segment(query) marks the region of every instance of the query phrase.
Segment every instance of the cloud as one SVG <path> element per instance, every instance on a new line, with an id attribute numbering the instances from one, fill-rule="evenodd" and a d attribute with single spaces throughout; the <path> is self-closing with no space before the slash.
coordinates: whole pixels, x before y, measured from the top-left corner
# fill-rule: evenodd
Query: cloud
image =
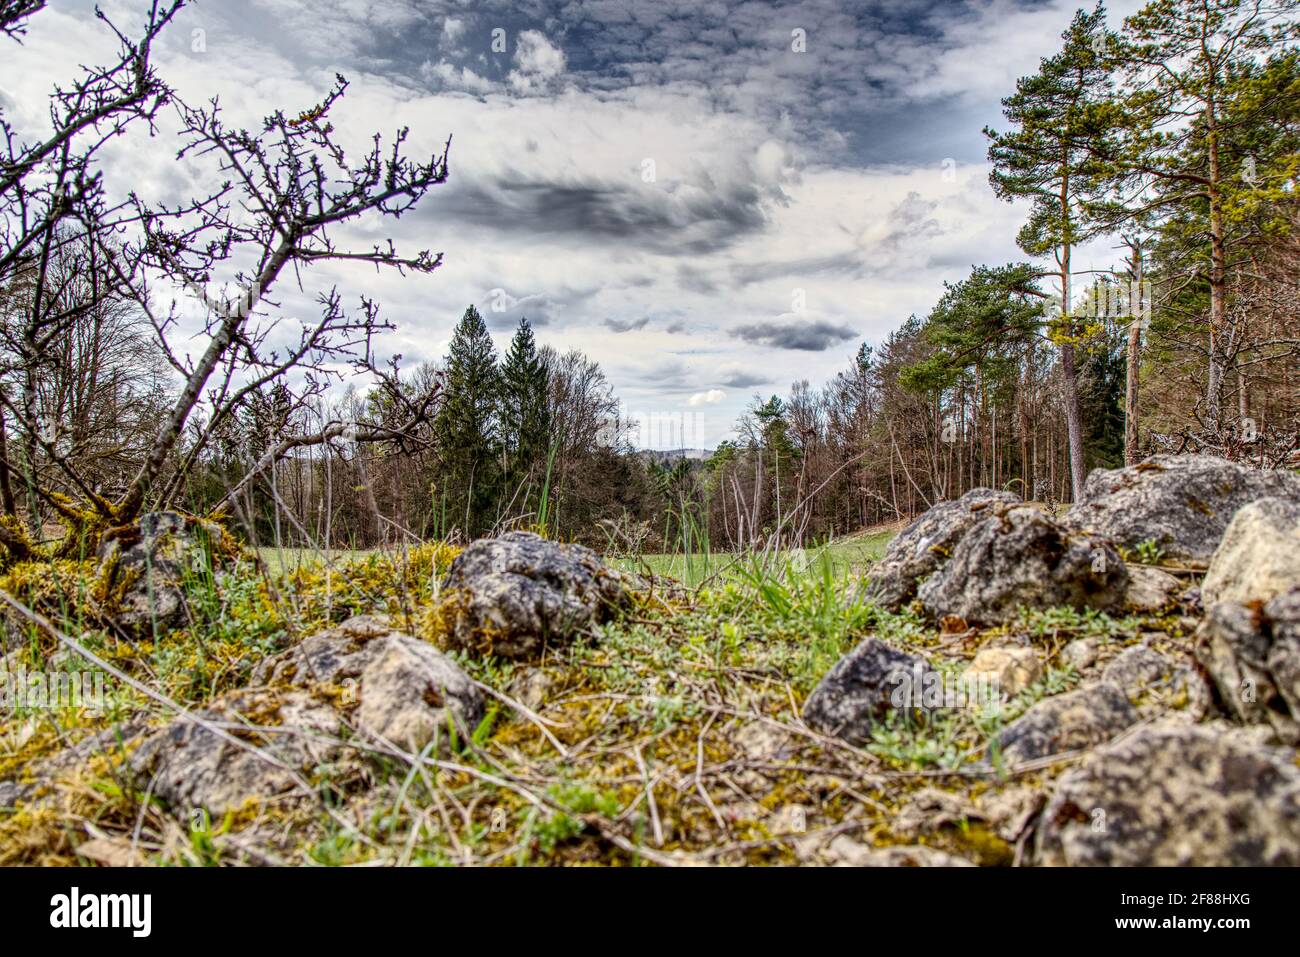
<path id="1" fill-rule="evenodd" d="M 525 30 L 518 35 L 514 58 L 515 68 L 509 75 L 509 81 L 515 92 L 526 93 L 544 91 L 565 73 L 566 61 L 565 54 L 542 33 L 535 30 Z"/>
<path id="2" fill-rule="evenodd" d="M 853 328 L 823 320 L 811 321 L 792 320 L 788 321 L 777 320 L 743 324 L 731 329 L 731 335 L 752 344 L 784 349 L 819 352 L 824 351 L 844 341 L 856 338 L 858 334 Z"/>
<path id="3" fill-rule="evenodd" d="M 689 406 L 711 405 L 719 403 L 726 397 L 726 393 L 719 389 L 712 389 L 707 391 L 696 393 L 690 396 L 688 402 Z"/>
<path id="4" fill-rule="evenodd" d="M 623 333 L 641 330 L 645 328 L 649 321 L 648 316 L 633 320 L 620 320 L 612 318 L 605 318 L 604 325 L 616 333 Z"/>
<path id="5" fill-rule="evenodd" d="M 721 384 L 738 389 L 745 389 L 770 383 L 772 379 L 768 376 L 759 374 L 743 372 L 734 372 L 721 380 Z"/>

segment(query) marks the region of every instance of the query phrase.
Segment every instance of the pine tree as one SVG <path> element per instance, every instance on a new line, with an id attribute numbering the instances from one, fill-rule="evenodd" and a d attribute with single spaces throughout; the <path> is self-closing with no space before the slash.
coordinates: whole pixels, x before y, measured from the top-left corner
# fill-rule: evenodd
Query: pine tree
<path id="1" fill-rule="evenodd" d="M 1207 371 L 1202 421 L 1211 434 L 1222 426 L 1224 382 L 1231 369 L 1230 286 L 1233 263 L 1251 257 L 1246 247 L 1266 231 L 1270 207 L 1287 206 L 1298 164 L 1294 141 L 1281 134 L 1287 124 L 1286 107 L 1296 96 L 1294 44 L 1300 37 L 1296 0 L 1156 0 L 1128 18 L 1115 57 L 1126 73 L 1123 95 L 1103 107 L 1101 115 L 1116 133 L 1085 144 L 1103 166 L 1115 201 L 1109 213 L 1122 223 L 1157 215 L 1163 243 L 1182 234 L 1180 245 L 1196 258 L 1181 268 L 1199 281 L 1186 287 L 1187 294 L 1205 298 Z"/>
<path id="2" fill-rule="evenodd" d="M 533 332 L 526 318 L 522 318 L 502 364 L 499 409 L 503 458 L 505 471 L 503 493 L 509 507 L 518 512 L 528 510 L 533 489 L 543 480 L 551 439 L 551 419 L 548 398 L 549 373 L 545 362 L 538 352 Z"/>
<path id="3" fill-rule="evenodd" d="M 492 527 L 499 483 L 497 402 L 501 383 L 494 344 L 482 316 L 470 305 L 455 329 L 446 361 L 444 399 L 434 423 L 435 442 L 441 466 L 434 503 L 445 515 L 444 532 L 456 527 L 469 538 L 481 535 Z"/>
<path id="4" fill-rule="evenodd" d="M 1004 114 L 1013 128 L 1006 133 L 984 130 L 991 141 L 989 157 L 994 167 L 989 179 L 996 193 L 1004 199 L 1031 198 L 1030 218 L 1018 237 L 1018 244 L 1031 256 L 1053 255 L 1059 288 L 1059 311 L 1049 332 L 1059 347 L 1074 500 L 1081 499 L 1085 469 L 1076 354 L 1082 331 L 1072 314 L 1071 259 L 1073 249 L 1099 227 L 1090 217 L 1086 187 L 1099 164 L 1086 144 L 1100 135 L 1095 107 L 1110 95 L 1110 74 L 1105 53 L 1113 39 L 1106 31 L 1103 7 L 1099 4 L 1091 14 L 1081 10 L 1063 36 L 1065 43 L 1059 54 L 1042 60 L 1038 74 L 1018 80 L 1016 93 L 1003 100 Z"/>

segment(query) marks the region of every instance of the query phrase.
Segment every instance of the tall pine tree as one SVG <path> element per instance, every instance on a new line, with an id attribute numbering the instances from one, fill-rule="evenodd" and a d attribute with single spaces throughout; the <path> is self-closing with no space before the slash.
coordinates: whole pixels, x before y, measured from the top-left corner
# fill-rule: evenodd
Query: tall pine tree
<path id="1" fill-rule="evenodd" d="M 551 418 L 548 400 L 549 373 L 545 362 L 538 352 L 532 329 L 526 318 L 521 319 L 502 365 L 499 414 L 505 478 L 503 493 L 508 508 L 517 513 L 525 512 L 534 504 L 533 500 L 542 485 L 551 441 Z"/>
<path id="2" fill-rule="evenodd" d="M 454 331 L 446 361 L 444 399 L 434 423 L 434 433 L 441 470 L 435 490 L 435 505 L 444 515 L 443 530 L 459 529 L 464 536 L 474 538 L 489 530 L 495 522 L 495 510 L 500 479 L 498 422 L 497 417 L 500 377 L 494 344 L 484 320 L 475 307 L 469 306 Z"/>
<path id="3" fill-rule="evenodd" d="M 1083 429 L 1080 408 L 1076 351 L 1086 332 L 1073 314 L 1072 251 L 1099 228 L 1089 215 L 1087 186 L 1097 164 L 1086 143 L 1102 134 L 1093 108 L 1110 97 L 1111 83 L 1105 52 L 1113 38 L 1106 31 L 1104 10 L 1100 3 L 1091 14 L 1081 10 L 1063 36 L 1064 46 L 1057 55 L 1042 60 L 1038 74 L 1018 80 L 1016 93 L 1003 100 L 1003 111 L 1012 129 L 1001 133 L 986 128 L 993 171 L 989 179 L 997 195 L 1008 200 L 1024 197 L 1033 201 L 1029 220 L 1018 236 L 1019 246 L 1033 257 L 1053 256 L 1051 273 L 1059 284 L 1059 315 L 1054 316 L 1048 332 L 1060 349 L 1064 406 L 1074 500 L 1081 499 L 1085 470 Z"/>

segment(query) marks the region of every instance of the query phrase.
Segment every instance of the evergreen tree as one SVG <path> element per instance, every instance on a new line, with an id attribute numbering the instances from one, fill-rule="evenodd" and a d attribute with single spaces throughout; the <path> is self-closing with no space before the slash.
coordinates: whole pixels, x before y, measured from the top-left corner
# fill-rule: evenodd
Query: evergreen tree
<path id="1" fill-rule="evenodd" d="M 435 490 L 435 507 L 444 515 L 443 532 L 456 528 L 471 539 L 489 530 L 495 522 L 495 506 L 500 479 L 497 411 L 500 377 L 494 344 L 482 316 L 470 305 L 455 329 L 446 361 L 444 398 L 434 424 L 434 436 L 441 467 Z"/>
<path id="2" fill-rule="evenodd" d="M 1295 140 L 1284 132 L 1294 114 L 1296 61 L 1293 47 L 1300 34 L 1297 0 L 1156 0 L 1128 18 L 1115 57 L 1126 73 L 1123 95 L 1097 109 L 1097 114 L 1115 133 L 1084 143 L 1102 165 L 1112 198 L 1110 214 L 1120 222 L 1159 214 L 1164 242 L 1182 233 L 1181 247 L 1201 249 L 1180 263 L 1180 270 L 1197 280 L 1181 291 L 1204 300 L 1207 332 L 1203 422 L 1211 434 L 1221 428 L 1225 376 L 1231 371 L 1230 288 L 1234 264 L 1247 258 L 1261 224 L 1278 225 L 1269 208 L 1288 204 L 1297 167 Z"/>
<path id="3" fill-rule="evenodd" d="M 1005 116 L 1013 128 L 1004 134 L 985 129 L 991 141 L 989 156 L 994 168 L 989 179 L 996 193 L 1004 199 L 1028 198 L 1033 201 L 1029 220 L 1018 237 L 1018 244 L 1031 256 L 1053 255 L 1059 295 L 1050 333 L 1060 349 L 1072 485 L 1075 499 L 1081 499 L 1085 469 L 1083 428 L 1080 410 L 1076 353 L 1084 334 L 1072 314 L 1071 260 L 1073 248 L 1098 228 L 1089 215 L 1086 185 L 1099 164 L 1087 144 L 1103 134 L 1095 107 L 1110 97 L 1110 74 L 1104 53 L 1113 38 L 1106 32 L 1103 6 L 1099 4 L 1091 14 L 1081 10 L 1063 36 L 1065 42 L 1060 54 L 1042 60 L 1038 74 L 1018 80 L 1016 93 L 1002 101 Z"/>
<path id="4" fill-rule="evenodd" d="M 499 415 L 505 478 L 503 494 L 507 507 L 518 513 L 528 509 L 533 488 L 544 481 L 546 464 L 551 443 L 551 420 L 548 398 L 549 373 L 545 361 L 538 352 L 533 332 L 526 318 L 522 318 L 502 364 Z"/>

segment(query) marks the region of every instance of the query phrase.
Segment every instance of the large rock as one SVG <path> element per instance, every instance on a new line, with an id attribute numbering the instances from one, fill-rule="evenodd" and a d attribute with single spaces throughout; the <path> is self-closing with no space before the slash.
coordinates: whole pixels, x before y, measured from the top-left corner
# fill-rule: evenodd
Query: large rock
<path id="1" fill-rule="evenodd" d="M 606 620 L 629 599 L 630 578 L 604 565 L 594 551 L 581 546 L 554 543 L 528 532 L 509 532 L 497 538 L 476 541 L 453 561 L 443 585 L 443 598 L 440 609 L 450 645 L 469 651 L 514 659 L 536 657 L 549 644 L 565 643 L 592 625 Z"/>
<path id="2" fill-rule="evenodd" d="M 174 512 L 159 512 L 142 515 L 137 523 L 109 530 L 102 538 L 98 552 L 101 586 L 106 597 L 105 603 L 114 614 L 114 621 L 125 634 L 136 637 L 148 637 L 184 625 L 187 614 L 182 582 L 197 563 L 211 557 L 222 542 L 223 532 L 220 526 Z"/>
<path id="3" fill-rule="evenodd" d="M 346 710 L 356 705 L 355 720 L 358 729 L 417 752 L 436 736 L 444 740 L 453 733 L 463 742 L 486 714 L 484 694 L 451 659 L 427 643 L 395 630 L 378 617 L 362 615 L 303 640 L 298 645 L 260 664 L 254 675 L 257 681 L 312 689 L 335 701 Z"/>
<path id="4" fill-rule="evenodd" d="M 362 672 L 356 722 L 359 729 L 417 752 L 432 740 L 446 741 L 454 734 L 459 742 L 465 742 L 485 716 L 484 700 L 480 691 L 454 662 L 428 644 L 403 636 L 396 636 L 389 639 L 383 652 Z"/>
<path id="5" fill-rule="evenodd" d="M 873 726 L 892 710 L 923 710 L 926 684 L 938 680 L 938 674 L 926 659 L 897 649 L 874 637 L 869 637 L 833 666 L 809 696 L 803 708 L 802 717 L 811 728 L 822 733 L 841 737 L 855 744 L 862 744 L 871 740 Z"/>
<path id="6" fill-rule="evenodd" d="M 1209 561 L 1237 510 L 1259 499 L 1271 497 L 1300 502 L 1300 477 L 1281 471 L 1259 471 L 1216 457 L 1200 455 L 1156 455 L 1135 466 L 1112 470 L 1093 470 L 1086 479 L 1083 496 L 1064 516 L 1063 522 L 1071 528 L 1095 532 L 1131 550 L 1150 539 L 1160 546 L 1168 557 L 1186 560 Z"/>
<path id="7" fill-rule="evenodd" d="M 1269 725 L 1282 740 L 1293 742 L 1300 740 L 1300 586 L 1261 606 L 1256 602 L 1246 605 L 1224 602 L 1212 606 L 1199 629 L 1195 656 L 1215 683 L 1222 704 L 1231 716 L 1245 723 Z"/>
<path id="8" fill-rule="evenodd" d="M 300 785 L 318 766 L 331 764 L 340 757 L 339 737 L 343 731 L 342 720 L 330 704 L 306 692 L 243 689 L 218 699 L 196 713 L 209 727 L 182 715 L 146 739 L 129 759 L 132 769 L 143 778 L 142 787 L 148 786 L 182 818 L 187 818 L 197 809 L 205 809 L 213 820 L 242 808 L 248 801 L 265 801 L 290 795 L 307 796 Z M 216 725 L 243 743 L 238 745 L 210 728 Z"/>
<path id="9" fill-rule="evenodd" d="M 1036 507 L 1024 506 L 978 521 L 959 541 L 950 560 L 921 585 L 918 594 L 927 611 L 935 617 L 958 616 L 973 624 L 999 624 L 1015 619 L 1021 608 L 1034 609 L 1068 606 L 1078 609 L 1121 610 L 1128 576 L 1125 564 L 1110 543 L 1086 534 L 1068 532 Z"/>
<path id="10" fill-rule="evenodd" d="M 1011 493 L 976 487 L 957 499 L 937 504 L 922 515 L 891 541 L 880 561 L 872 570 L 868 580 L 868 597 L 883 607 L 897 609 L 915 597 L 918 581 L 929 575 L 950 557 L 957 543 L 972 526 L 990 514 L 990 508 L 1014 506 L 1020 500 Z"/>
<path id="11" fill-rule="evenodd" d="M 1164 722 L 1138 730 L 1124 739 L 1098 749 L 1062 776 L 1039 822 L 1036 862 L 1058 866 L 1187 866 L 1300 865 L 1300 770 L 1293 764 L 1293 753 L 1263 748 L 1221 727 Z"/>
<path id="12" fill-rule="evenodd" d="M 309 780 L 320 766 L 339 761 L 348 754 L 341 740 L 350 733 L 349 723 L 363 734 L 415 752 L 436 738 L 445 754 L 450 737 L 465 741 L 486 714 L 484 695 L 452 660 L 428 644 L 391 628 L 378 617 L 359 616 L 311 637 L 258 665 L 254 678 L 259 686 L 228 693 L 196 714 L 210 725 L 216 725 L 250 745 L 246 748 L 183 715 L 148 736 L 130 758 L 134 771 L 154 781 L 154 791 L 182 816 L 199 807 L 217 817 L 242 806 L 249 799 L 268 800 L 302 792 L 301 781 Z"/>
<path id="13" fill-rule="evenodd" d="M 1207 605 L 1224 601 L 1242 604 L 1252 600 L 1265 601 L 1300 585 L 1300 501 L 1268 497 L 1242 507 L 1233 518 L 1211 560 L 1209 568 L 1201 587 L 1202 600 Z"/>
<path id="14" fill-rule="evenodd" d="M 1088 748 L 1109 740 L 1135 723 L 1139 717 L 1123 690 L 1111 682 L 1102 681 L 1062 694 L 1041 700 L 1003 730 L 997 739 L 998 750 L 1004 763 L 1014 765 L 1061 753 Z"/>

